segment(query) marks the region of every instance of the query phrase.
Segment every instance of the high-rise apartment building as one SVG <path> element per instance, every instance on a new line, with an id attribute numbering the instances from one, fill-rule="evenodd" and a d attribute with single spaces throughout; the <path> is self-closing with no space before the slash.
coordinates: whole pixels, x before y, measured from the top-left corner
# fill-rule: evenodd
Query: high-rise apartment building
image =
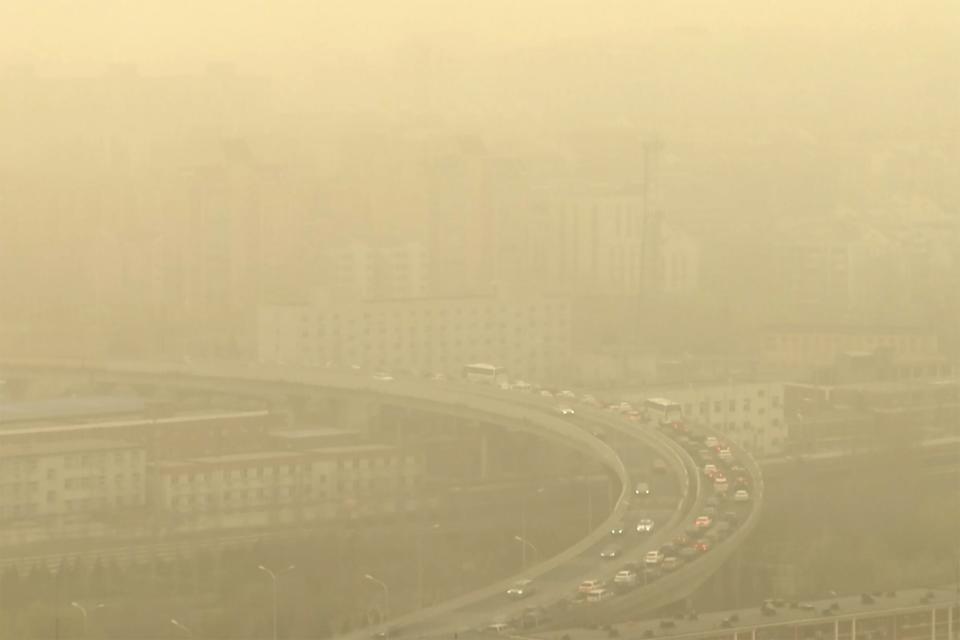
<path id="1" fill-rule="evenodd" d="M 514 299 L 505 297 L 478 297 L 375 300 L 351 303 L 324 303 L 320 301 L 307 305 L 269 306 L 259 309 L 258 351 L 261 361 L 340 366 L 357 365 L 371 370 L 459 373 L 464 365 L 473 362 L 490 362 L 507 368 L 511 375 L 537 381 L 568 379 L 571 351 L 571 302 L 567 298 L 538 297 Z"/>

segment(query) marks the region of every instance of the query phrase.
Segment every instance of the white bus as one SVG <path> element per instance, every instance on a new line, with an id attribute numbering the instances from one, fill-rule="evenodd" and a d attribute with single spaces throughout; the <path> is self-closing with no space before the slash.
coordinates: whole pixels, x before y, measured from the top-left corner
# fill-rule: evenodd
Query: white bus
<path id="1" fill-rule="evenodd" d="M 682 421 L 683 416 L 681 404 L 664 398 L 650 398 L 645 401 L 644 406 L 647 412 L 662 424 L 669 424 L 673 422 Z"/>
<path id="2" fill-rule="evenodd" d="M 480 382 L 494 385 L 503 384 L 508 382 L 507 369 L 490 364 L 479 363 L 464 365 L 463 372 L 463 377 L 467 380 L 473 382 Z"/>

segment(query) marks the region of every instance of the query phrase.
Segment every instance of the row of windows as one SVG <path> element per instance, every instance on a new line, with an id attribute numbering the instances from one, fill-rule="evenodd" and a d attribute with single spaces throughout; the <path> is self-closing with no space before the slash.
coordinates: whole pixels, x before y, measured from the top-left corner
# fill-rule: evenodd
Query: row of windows
<path id="1" fill-rule="evenodd" d="M 684 414 L 688 416 L 699 415 L 708 415 L 711 411 L 712 406 L 712 413 L 719 413 L 724 411 L 724 402 L 721 400 L 713 400 L 711 405 L 711 401 L 700 401 L 696 407 L 697 411 L 694 412 L 695 405 L 691 403 L 684 404 L 683 407 Z M 737 399 L 729 399 L 726 403 L 726 411 L 732 412 L 736 412 L 739 406 L 744 411 L 752 411 L 752 402 L 750 398 L 743 398 L 738 401 Z M 772 408 L 779 408 L 780 404 L 780 396 L 770 396 L 770 404 Z M 757 410 L 758 415 L 764 415 L 767 411 L 762 407 L 758 407 Z"/>
<path id="2" fill-rule="evenodd" d="M 755 431 L 758 433 L 763 433 L 767 430 L 762 426 L 755 428 L 753 424 L 749 421 L 744 421 L 738 426 L 738 422 L 715 423 L 713 427 L 723 429 L 726 431 L 736 431 L 740 430 L 749 431 Z M 781 421 L 778 419 L 772 419 L 769 425 L 776 428 L 781 428 Z"/>
<path id="3" fill-rule="evenodd" d="M 64 482 L 65 489 L 93 488 L 105 488 L 107 484 L 107 476 L 88 476 L 80 478 L 67 478 Z M 113 477 L 113 486 L 118 488 L 126 486 L 126 477 L 122 475 L 118 474 Z M 135 485 L 140 483 L 142 478 L 141 474 L 137 473 L 130 474 L 130 484 Z"/>
<path id="4" fill-rule="evenodd" d="M 326 491 L 323 487 L 301 486 L 239 490 L 229 490 L 221 492 L 209 492 L 191 495 L 170 496 L 170 505 L 174 508 L 181 508 L 189 506 L 209 506 L 217 504 L 219 499 L 223 504 L 230 505 L 280 500 L 291 498 L 312 498 L 326 496 Z M 405 477 L 394 480 L 383 479 L 355 479 L 349 482 L 339 481 L 335 484 L 337 492 L 355 492 L 361 489 L 400 487 L 408 488 L 416 485 L 416 478 Z"/>
<path id="5" fill-rule="evenodd" d="M 546 304 L 544 305 L 531 305 L 526 308 L 506 307 L 493 308 L 488 306 L 472 307 L 458 307 L 447 309 L 442 308 L 400 309 L 393 309 L 386 311 L 368 311 L 351 313 L 345 312 L 335 312 L 329 315 L 313 315 L 305 313 L 300 315 L 300 321 L 304 324 L 310 323 L 323 324 L 327 322 L 339 322 L 341 319 L 348 323 L 353 323 L 360 319 L 394 323 L 401 322 L 405 319 L 413 320 L 418 317 L 434 317 L 445 318 L 449 316 L 469 316 L 473 318 L 497 316 L 512 316 L 519 319 L 526 314 L 530 316 L 544 315 L 550 317 L 561 317 L 570 307 L 565 304 Z"/>
<path id="6" fill-rule="evenodd" d="M 838 349 L 865 348 L 879 346 L 895 346 L 904 350 L 934 350 L 936 342 L 934 338 L 903 336 L 858 336 L 823 334 L 814 335 L 774 335 L 769 340 L 770 348 L 803 349 Z"/>
<path id="7" fill-rule="evenodd" d="M 326 469 L 328 463 L 318 463 L 313 465 L 309 464 L 282 465 L 234 469 L 223 475 L 219 472 L 182 473 L 168 476 L 166 482 L 170 484 L 183 484 L 211 482 L 228 479 L 233 481 L 277 478 L 283 480 L 292 480 L 299 476 L 310 474 L 319 482 L 325 482 L 325 476 L 313 472 Z M 393 468 L 402 463 L 399 458 L 387 457 L 378 457 L 374 458 L 342 458 L 337 461 L 337 469 L 342 470 L 361 470 L 382 468 L 383 469 Z M 414 457 L 408 456 L 402 460 L 407 465 L 412 465 L 415 461 Z"/>
<path id="8" fill-rule="evenodd" d="M 65 467 L 68 469 L 104 466 L 112 461 L 115 465 L 131 464 L 135 464 L 141 461 L 144 455 L 142 451 L 134 450 L 129 451 L 119 451 L 111 453 L 107 452 L 86 454 L 79 455 L 73 454 L 65 456 Z"/>

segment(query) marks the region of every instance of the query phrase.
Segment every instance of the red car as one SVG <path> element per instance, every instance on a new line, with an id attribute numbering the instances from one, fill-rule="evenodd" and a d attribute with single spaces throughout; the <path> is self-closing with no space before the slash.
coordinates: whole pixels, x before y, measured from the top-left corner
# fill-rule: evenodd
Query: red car
<path id="1" fill-rule="evenodd" d="M 707 552 L 710 548 L 709 543 L 703 541 L 699 541 L 694 544 L 694 549 L 700 552 Z"/>
<path id="2" fill-rule="evenodd" d="M 695 527 L 703 529 L 708 528 L 712 525 L 712 518 L 706 515 L 702 515 L 695 519 L 694 523 Z"/>

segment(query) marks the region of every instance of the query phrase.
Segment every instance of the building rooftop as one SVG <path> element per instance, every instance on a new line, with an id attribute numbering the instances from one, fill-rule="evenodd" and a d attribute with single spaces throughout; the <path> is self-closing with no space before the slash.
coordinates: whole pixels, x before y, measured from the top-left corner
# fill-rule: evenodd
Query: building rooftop
<path id="1" fill-rule="evenodd" d="M 23 427 L 0 429 L 0 438 L 12 436 L 46 434 L 91 432 L 151 425 L 172 425 L 232 419 L 264 417 L 271 414 L 268 410 L 221 413 L 197 413 L 163 418 L 151 419 L 142 418 L 104 422 L 88 423 L 81 422 L 68 424 L 38 425 Z"/>
<path id="2" fill-rule="evenodd" d="M 119 440 L 97 439 L 85 439 L 64 440 L 51 442 L 42 442 L 5 444 L 0 447 L 0 458 L 25 457 L 41 456 L 64 453 L 73 453 L 107 451 L 112 451 L 121 449 L 142 448 L 142 446 L 134 443 Z"/>
<path id="3" fill-rule="evenodd" d="M 298 453 L 286 451 L 263 451 L 257 452 L 231 454 L 216 456 L 208 456 L 188 459 L 187 461 L 202 464 L 216 464 L 227 463 L 250 462 L 278 459 L 289 459 L 301 457 Z"/>
<path id="4" fill-rule="evenodd" d="M 310 429 L 278 430 L 269 432 L 269 436 L 288 439 L 300 439 L 320 437 L 347 436 L 359 436 L 358 432 L 333 428 L 312 428 Z"/>
<path id="5" fill-rule="evenodd" d="M 121 414 L 139 413 L 145 410 L 146 404 L 141 398 L 120 396 L 86 396 L 81 397 L 57 398 L 37 401 L 5 403 L 0 404 L 0 423 L 22 422 L 66 418 L 75 418 Z"/>
<path id="6" fill-rule="evenodd" d="M 310 449 L 312 453 L 335 456 L 344 455 L 352 455 L 368 453 L 381 453 L 394 452 L 398 449 L 392 445 L 370 444 L 368 445 L 360 445 L 336 447 L 329 447 Z"/>

